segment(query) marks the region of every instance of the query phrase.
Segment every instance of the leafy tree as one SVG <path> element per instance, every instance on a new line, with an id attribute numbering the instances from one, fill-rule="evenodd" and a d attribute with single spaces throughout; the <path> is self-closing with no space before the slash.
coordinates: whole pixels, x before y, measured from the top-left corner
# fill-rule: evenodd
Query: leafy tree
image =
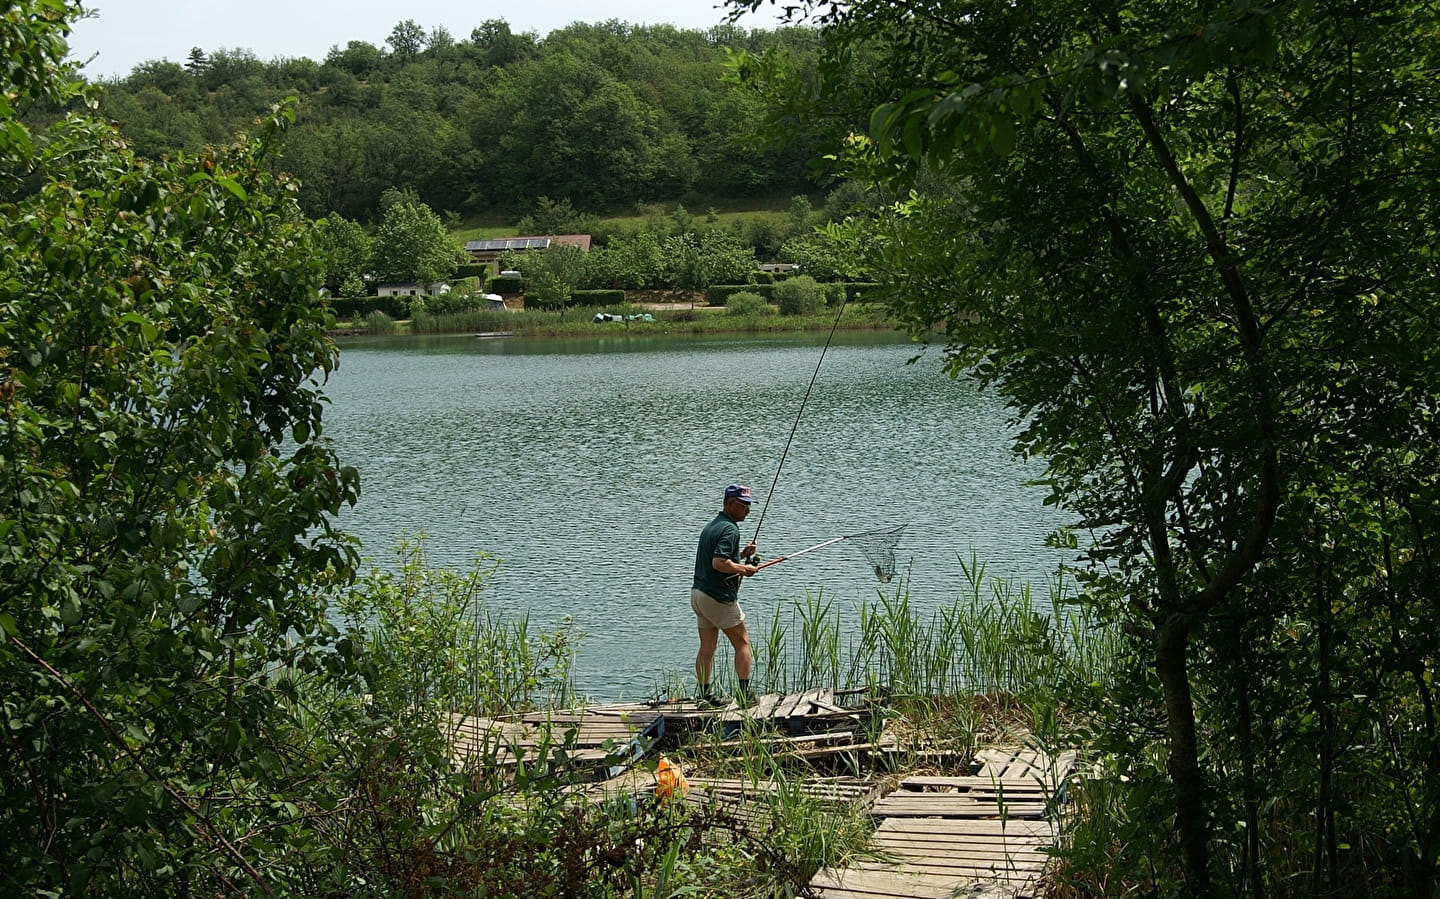
<path id="1" fill-rule="evenodd" d="M 411 19 L 407 19 L 395 24 L 387 41 L 393 53 L 401 62 L 407 62 L 415 58 L 425 48 L 426 36 L 423 28 Z"/>
<path id="2" fill-rule="evenodd" d="M 812 228 L 813 206 L 808 197 L 804 195 L 797 195 L 792 198 L 790 207 L 787 213 L 789 236 L 796 237 L 808 234 Z"/>
<path id="3" fill-rule="evenodd" d="M 0 635 L 0 703 L 4 709 L 0 819 L 4 892 L 17 895 L 167 895 L 269 890 L 258 858 L 294 823 L 284 803 L 270 801 L 295 760 L 286 747 L 294 682 L 341 663 L 322 595 L 350 578 L 356 555 L 330 528 L 326 518 L 359 494 L 355 471 L 341 466 L 323 441 L 318 383 L 337 364 L 336 348 L 324 337 L 325 313 L 311 302 L 321 271 L 286 182 L 273 176 L 268 153 L 293 114 L 284 108 L 261 125 L 257 138 L 160 163 L 137 159 L 109 124 L 75 117 L 34 135 L 18 113 L 26 103 L 75 100 L 64 66 L 67 3 L 21 0 L 0 17 L 0 130 L 0 212 L 7 224 L 8 249 L 0 258 Z"/>
<path id="4" fill-rule="evenodd" d="M 263 82 L 261 75 L 264 65 L 252 51 L 243 49 L 230 49 L 220 48 L 210 55 L 203 68 L 194 73 L 207 90 L 218 91 L 228 88 L 232 91 L 240 91 L 257 86 Z"/>
<path id="5" fill-rule="evenodd" d="M 207 141 L 207 126 L 197 115 L 156 87 L 146 87 L 112 97 L 106 108 L 107 115 L 121 126 L 138 153 L 150 158 L 156 158 L 182 151 L 199 151 Z"/>
<path id="6" fill-rule="evenodd" d="M 1434 889 L 1440 850 L 1440 744 L 1435 533 L 1440 392 L 1435 267 L 1437 182 L 1432 173 L 1440 116 L 1429 84 L 1439 62 L 1434 5 L 1320 2 L 1200 7 L 1175 3 L 861 3 L 822 6 L 826 50 L 812 80 L 753 56 L 741 68 L 769 83 L 777 119 L 827 130 L 851 171 L 895 201 L 868 233 L 856 228 L 856 250 L 899 298 L 894 310 L 918 333 L 941 324 L 951 369 L 997 387 L 1023 424 L 1018 448 L 1046 458 L 1054 499 L 1074 514 L 1088 566 L 1084 601 L 1127 627 L 1143 660 L 1103 711 L 1111 726 L 1100 738 L 1129 780 L 1131 839 L 1151 842 L 1160 822 L 1173 822 L 1182 890 L 1208 897 L 1218 875 L 1246 894 L 1289 889 L 1312 894 L 1364 882 L 1367 894 L 1422 895 Z M 871 124 L 862 136 L 820 122 L 835 111 Z M 1168 784 L 1156 784 L 1143 759 L 1159 748 Z M 1156 795 L 1168 797 L 1168 814 L 1147 812 Z M 1142 856 L 1162 859 L 1170 846 L 1162 840 Z M 1365 843 L 1368 859 L 1342 851 Z"/>
<path id="7" fill-rule="evenodd" d="M 368 42 L 351 40 L 343 50 L 337 46 L 331 48 L 326 57 L 325 64 L 341 69 L 358 78 L 365 78 L 380 69 L 383 63 L 383 54 L 381 50 Z"/>
<path id="8" fill-rule="evenodd" d="M 133 90 L 141 90 L 152 88 L 167 96 L 185 94 L 192 84 L 191 66 L 189 62 L 184 66 L 168 61 L 148 61 L 135 66 L 130 75 L 122 81 L 126 87 Z"/>
<path id="9" fill-rule="evenodd" d="M 432 51 L 442 52 L 450 50 L 455 44 L 455 39 L 448 29 L 444 25 L 433 27 L 425 40 L 425 45 Z"/>
<path id="10" fill-rule="evenodd" d="M 665 280 L 679 290 L 701 290 L 715 283 L 744 283 L 757 268 L 753 249 L 741 243 L 732 232 L 725 229 L 710 229 L 701 233 L 682 233 L 671 236 L 662 242 L 664 261 Z"/>
<path id="11" fill-rule="evenodd" d="M 333 289 L 353 280 L 362 281 L 369 268 L 373 253 L 373 242 L 362 226 L 334 212 L 315 223 L 315 243 L 323 257 L 325 269 L 324 283 Z"/>
<path id="12" fill-rule="evenodd" d="M 347 119 L 325 126 L 297 127 L 286 136 L 282 158 L 286 169 L 300 181 L 299 201 L 307 215 L 321 219 L 331 212 L 352 219 L 369 219 L 377 208 L 379 195 L 385 186 L 370 172 L 365 150 L 365 138 L 362 124 Z M 340 73 L 352 83 L 351 75 Z"/>
<path id="13" fill-rule="evenodd" d="M 471 31 L 471 42 L 483 52 L 483 64 L 490 67 L 502 67 L 510 65 L 535 54 L 537 50 L 535 36 L 530 33 L 519 35 L 513 34 L 508 23 L 502 20 L 487 20 Z"/>
<path id="14" fill-rule="evenodd" d="M 439 217 L 425 204 L 397 192 L 395 201 L 385 210 L 384 215 L 374 234 L 373 253 L 373 273 L 380 281 L 395 282 L 433 283 L 451 277 L 460 261 L 461 251 Z"/>
<path id="15" fill-rule="evenodd" d="M 801 271 L 822 282 L 828 282 L 844 279 L 863 279 L 865 276 L 858 263 L 859 256 L 849 241 L 843 239 L 839 230 L 826 229 L 787 240 L 777 255 L 778 259 L 798 265 Z"/>
<path id="16" fill-rule="evenodd" d="M 527 290 L 527 297 L 534 296 L 539 307 L 563 310 L 573 291 L 586 282 L 588 275 L 587 253 L 576 246 L 560 245 L 551 247 L 539 252 L 530 252 L 525 255 L 526 275 L 531 285 Z"/>
<path id="17" fill-rule="evenodd" d="M 757 268 L 754 248 L 739 240 L 732 231 L 722 228 L 711 228 L 700 233 L 700 247 L 703 264 L 701 287 L 724 283 L 745 283 Z"/>
<path id="18" fill-rule="evenodd" d="M 667 266 L 665 250 L 658 235 L 648 230 L 628 235 L 613 236 L 604 248 L 591 251 L 591 263 L 592 279 L 589 286 L 604 288 L 632 290 L 654 289 L 664 281 Z"/>
<path id="19" fill-rule="evenodd" d="M 689 185 L 695 169 L 682 140 L 663 127 L 658 113 L 643 102 L 632 87 L 574 55 L 549 54 L 531 64 L 507 71 L 489 103 L 472 105 L 469 132 L 473 143 L 493 146 L 483 173 L 495 194 L 492 198 L 510 205 L 525 203 L 535 195 L 570 197 L 580 208 L 606 209 L 630 199 L 675 195 Z"/>

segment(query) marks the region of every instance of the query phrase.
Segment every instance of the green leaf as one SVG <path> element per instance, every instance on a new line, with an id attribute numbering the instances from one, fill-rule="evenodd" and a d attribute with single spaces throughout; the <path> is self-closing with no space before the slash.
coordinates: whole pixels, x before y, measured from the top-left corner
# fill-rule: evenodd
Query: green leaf
<path id="1" fill-rule="evenodd" d="M 242 200 L 248 199 L 248 195 L 244 188 L 237 182 L 233 179 L 225 176 L 217 176 L 214 180 L 219 184 L 224 187 L 238 198 Z"/>

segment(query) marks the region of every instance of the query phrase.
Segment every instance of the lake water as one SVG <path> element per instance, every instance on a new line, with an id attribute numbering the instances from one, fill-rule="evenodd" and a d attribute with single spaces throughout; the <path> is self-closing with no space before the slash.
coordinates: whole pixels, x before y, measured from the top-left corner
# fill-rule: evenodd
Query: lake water
<path id="1" fill-rule="evenodd" d="M 742 603 L 756 626 L 781 603 L 819 592 L 843 609 L 893 591 L 903 580 L 921 613 L 954 599 L 962 559 L 978 556 L 990 573 L 1045 584 L 1061 558 L 1043 539 L 1060 521 L 1042 502 L 1044 489 L 1026 484 L 1040 469 L 1012 458 L 1005 412 L 997 400 L 943 374 L 937 349 L 908 365 L 921 348 L 893 334 L 841 334 L 823 351 L 826 335 L 567 340 L 446 338 L 347 339 L 326 392 L 333 402 L 324 419 L 342 460 L 360 469 L 363 498 L 336 523 L 363 540 L 364 554 L 374 565 L 392 565 L 398 537 L 425 532 L 432 564 L 466 569 L 480 551 L 501 560 L 483 598 L 492 610 L 529 614 L 533 626 L 551 630 L 568 614 L 583 635 L 576 670 L 577 688 L 600 701 L 648 696 L 668 673 L 690 677 L 697 637 L 688 598 L 696 537 L 719 508 L 726 483 L 749 483 L 757 500 L 741 535 L 758 535 L 761 555 L 774 558 L 834 537 L 905 523 L 897 582 L 883 586 L 850 540 L 768 568 L 743 586 Z M 814 390 L 795 421 L 813 376 Z"/>

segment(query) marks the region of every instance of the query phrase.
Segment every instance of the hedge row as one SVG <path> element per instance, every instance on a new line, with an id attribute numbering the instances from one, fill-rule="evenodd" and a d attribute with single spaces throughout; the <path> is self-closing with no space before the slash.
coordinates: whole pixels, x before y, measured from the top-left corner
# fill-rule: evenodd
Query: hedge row
<path id="1" fill-rule="evenodd" d="M 491 276 L 494 270 L 490 264 L 482 263 L 473 263 L 469 264 L 463 264 L 457 267 L 454 277 L 457 280 L 469 277 L 473 277 L 482 283 Z"/>
<path id="2" fill-rule="evenodd" d="M 715 285 L 708 288 L 705 293 L 706 303 L 712 306 L 726 306 L 729 297 L 734 294 L 744 292 L 753 293 L 764 297 L 767 302 L 773 302 L 774 284 L 743 284 L 739 285 Z"/>
<path id="3" fill-rule="evenodd" d="M 497 277 L 490 280 L 490 292 L 505 296 L 511 296 L 523 293 L 523 277 Z"/>
<path id="4" fill-rule="evenodd" d="M 410 297 L 402 295 L 380 297 L 376 296 L 355 298 L 337 297 L 326 301 L 339 320 L 351 320 L 368 316 L 372 312 L 382 312 L 396 320 L 406 319 L 410 317 Z"/>

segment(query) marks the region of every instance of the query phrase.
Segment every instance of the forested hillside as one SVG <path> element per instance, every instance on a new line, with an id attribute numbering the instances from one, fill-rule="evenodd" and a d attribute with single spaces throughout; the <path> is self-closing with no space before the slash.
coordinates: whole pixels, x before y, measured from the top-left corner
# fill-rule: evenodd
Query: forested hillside
<path id="1" fill-rule="evenodd" d="M 195 48 L 186 61 L 152 61 L 136 67 L 127 77 L 101 83 L 101 114 L 118 123 L 141 155 L 153 158 L 223 142 L 289 95 L 300 99 L 297 124 L 286 137 L 279 164 L 301 181 L 301 206 L 312 219 L 334 212 L 358 221 L 374 221 L 385 189 L 411 191 L 438 213 L 462 216 L 516 214 L 532 209 L 537 198 L 569 199 L 576 209 L 590 213 L 633 209 L 636 203 L 677 199 L 700 205 L 710 198 L 791 195 L 816 191 L 805 170 L 811 147 L 763 148 L 746 141 L 762 113 L 759 100 L 724 74 L 727 48 L 785 52 L 802 66 L 818 49 L 818 33 L 801 27 L 759 32 L 724 25 L 704 32 L 664 26 L 633 26 L 617 21 L 572 25 L 544 36 L 515 32 L 502 20 L 485 21 L 464 38 L 401 21 L 382 47 L 356 40 L 333 46 L 325 59 L 260 59 L 249 50 Z"/>

